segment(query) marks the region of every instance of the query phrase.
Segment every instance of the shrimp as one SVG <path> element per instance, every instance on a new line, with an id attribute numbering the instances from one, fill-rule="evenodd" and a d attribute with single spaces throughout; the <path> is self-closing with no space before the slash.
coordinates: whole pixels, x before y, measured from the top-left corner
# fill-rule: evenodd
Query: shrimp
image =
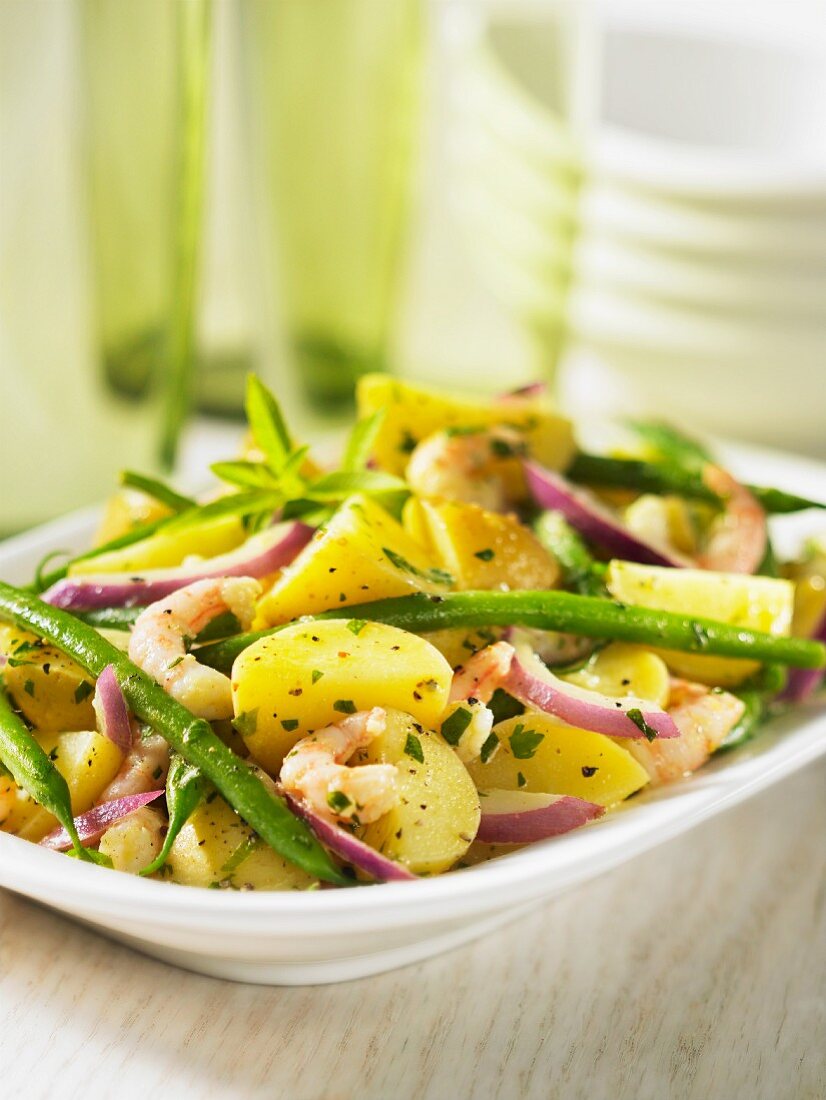
<path id="1" fill-rule="evenodd" d="M 210 720 L 225 719 L 233 715 L 230 679 L 218 671 L 199 664 L 194 655 L 186 653 L 187 639 L 193 639 L 213 619 L 227 611 L 235 615 L 244 631 L 251 625 L 256 600 L 261 590 L 258 581 L 245 577 L 203 579 L 186 586 L 147 607 L 139 616 L 131 634 L 128 653 L 131 660 L 151 676 L 174 698 L 197 716 Z"/>
<path id="2" fill-rule="evenodd" d="M 406 472 L 406 478 L 413 492 L 426 497 L 440 497 L 477 504 L 490 511 L 505 511 L 509 504 L 509 494 L 504 461 L 524 452 L 525 446 L 521 436 L 512 429 L 498 427 L 494 429 L 464 433 L 437 432 L 420 443 L 411 456 Z"/>
<path id="3" fill-rule="evenodd" d="M 692 773 L 704 764 L 743 715 L 745 704 L 737 697 L 727 692 L 710 690 L 707 686 L 673 678 L 671 686 L 671 701 L 668 709 L 680 732 L 680 738 L 647 742 L 635 740 L 622 744 L 647 771 L 654 786 L 667 783 Z"/>
<path id="4" fill-rule="evenodd" d="M 386 728 L 386 713 L 382 708 L 376 707 L 369 711 L 357 712 L 300 740 L 285 757 L 279 776 L 281 785 L 288 793 L 301 798 L 317 813 L 343 821 L 352 821 L 364 824 L 375 821 L 394 807 L 398 800 L 398 770 L 393 764 L 377 764 L 347 767 L 346 762 L 355 751 L 366 746 Z"/>
<path id="5" fill-rule="evenodd" d="M 714 520 L 705 550 L 698 557 L 697 562 L 700 567 L 724 572 L 753 573 L 759 566 L 765 554 L 767 542 L 766 514 L 752 493 L 721 468 L 709 464 L 704 468 L 703 479 L 708 488 L 725 499 L 726 505 L 724 512 Z"/>
<path id="6" fill-rule="evenodd" d="M 455 668 L 449 699 L 451 704 L 446 713 L 442 726 L 461 708 L 471 716 L 453 747 L 462 762 L 469 763 L 478 758 L 492 730 L 494 719 L 493 713 L 486 705 L 507 677 L 515 651 L 508 642 L 499 641 L 482 649 L 469 658 L 465 665 Z"/>
<path id="7" fill-rule="evenodd" d="M 157 789 L 164 785 L 169 765 L 169 746 L 165 739 L 157 733 L 137 738 L 125 758 L 119 771 L 99 796 L 98 804 L 112 800 Z"/>
<path id="8" fill-rule="evenodd" d="M 503 683 L 510 669 L 515 652 L 514 647 L 504 641 L 499 641 L 475 653 L 465 664 L 455 669 L 449 698 L 451 702 L 474 699 L 483 703 L 489 702 L 495 692 Z"/>

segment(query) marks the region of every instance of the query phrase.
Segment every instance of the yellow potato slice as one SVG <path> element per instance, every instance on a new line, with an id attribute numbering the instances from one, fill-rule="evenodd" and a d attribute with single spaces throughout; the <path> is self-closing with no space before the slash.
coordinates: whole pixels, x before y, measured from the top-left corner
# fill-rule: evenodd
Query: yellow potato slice
<path id="1" fill-rule="evenodd" d="M 6 658 L 3 674 L 6 689 L 14 703 L 31 725 L 38 729 L 68 731 L 89 729 L 96 725 L 92 703 L 94 683 L 81 668 L 60 650 L 44 643 L 35 635 L 10 625 L 0 624 L 0 654 Z"/>
<path id="2" fill-rule="evenodd" d="M 241 520 L 234 516 L 225 516 L 172 531 L 161 530 L 130 545 L 72 564 L 69 568 L 69 576 L 117 572 L 140 572 L 146 569 L 177 566 L 192 555 L 207 558 L 231 551 L 245 541 L 246 533 Z"/>
<path id="3" fill-rule="evenodd" d="M 573 673 L 563 674 L 561 678 L 580 687 L 595 691 L 616 698 L 632 696 L 652 701 L 659 709 L 667 706 L 670 694 L 669 671 L 663 659 L 651 651 L 625 643 L 613 643 L 600 651 L 582 668 Z"/>
<path id="4" fill-rule="evenodd" d="M 35 737 L 66 780 L 70 792 L 72 811 L 75 816 L 91 809 L 104 789 L 119 771 L 123 759 L 120 750 L 107 738 L 93 731 L 74 731 L 58 733 L 35 732 Z M 0 825 L 4 831 L 14 833 L 28 840 L 37 841 L 59 825 L 56 819 L 49 811 L 40 806 L 11 780 L 3 779 L 4 797 L 0 798 L 0 806 L 5 816 Z"/>
<path id="5" fill-rule="evenodd" d="M 648 774 L 629 754 L 604 735 L 571 727 L 545 714 L 529 712 L 497 724 L 493 731 L 499 740 L 497 752 L 484 764 L 480 759 L 467 767 L 478 789 L 498 788 L 574 796 L 605 806 L 620 802 L 648 783 Z"/>
<path id="6" fill-rule="evenodd" d="M 432 501 L 411 497 L 405 505 L 403 521 L 406 528 L 436 554 L 446 570 L 455 577 L 457 588 L 467 590 L 549 589 L 555 586 L 559 577 L 558 564 L 529 529 L 514 516 L 490 512 L 476 505 L 452 501 Z"/>
<path id="7" fill-rule="evenodd" d="M 173 881 L 190 886 L 264 890 L 305 890 L 317 885 L 317 881 L 268 847 L 221 797 L 215 793 L 196 809 L 173 842 L 167 865 Z"/>
<path id="8" fill-rule="evenodd" d="M 434 563 L 396 520 L 369 498 L 358 495 L 347 500 L 284 572 L 258 606 L 260 625 L 273 625 L 333 608 L 421 591 L 444 592 L 452 585 L 452 578 L 434 567 Z"/>
<path id="9" fill-rule="evenodd" d="M 338 618 L 309 624 L 296 623 L 253 644 L 236 658 L 231 677 L 236 726 L 252 756 L 273 776 L 277 776 L 284 756 L 300 738 L 351 713 L 377 706 L 402 709 L 425 726 L 436 725 L 446 707 L 453 670 L 438 650 L 421 637 L 387 625 Z"/>
<path id="10" fill-rule="evenodd" d="M 403 474 L 411 454 L 419 442 L 435 432 L 454 427 L 472 427 L 485 428 L 497 425 L 509 425 L 524 432 L 531 454 L 540 462 L 556 470 L 564 469 L 569 463 L 575 450 L 572 424 L 544 400 L 533 398 L 516 399 L 505 402 L 476 402 L 411 385 L 384 374 L 367 374 L 360 379 L 357 388 L 358 416 L 368 416 L 381 409 L 385 409 L 385 417 L 375 443 L 373 455 L 380 467 L 399 476 Z"/>
<path id="11" fill-rule="evenodd" d="M 619 601 L 631 605 L 712 619 L 732 625 L 760 630 L 776 635 L 788 635 L 791 629 L 794 600 L 794 586 L 789 581 L 761 576 L 721 573 L 703 570 L 665 568 L 615 560 L 609 563 L 606 580 L 609 591 Z M 682 676 L 705 683 L 727 687 L 738 685 L 759 667 L 757 662 L 729 658 L 707 657 L 666 650 L 657 650 L 671 669 Z"/>
<path id="12" fill-rule="evenodd" d="M 378 820 L 357 830 L 358 836 L 388 857 L 403 863 L 414 873 L 432 875 L 448 870 L 466 852 L 478 829 L 480 813 L 478 794 L 464 765 L 440 735 L 421 726 L 410 715 L 390 711 L 386 730 L 350 760 L 352 764 L 392 763 L 398 768 L 399 800 L 394 808 Z"/>

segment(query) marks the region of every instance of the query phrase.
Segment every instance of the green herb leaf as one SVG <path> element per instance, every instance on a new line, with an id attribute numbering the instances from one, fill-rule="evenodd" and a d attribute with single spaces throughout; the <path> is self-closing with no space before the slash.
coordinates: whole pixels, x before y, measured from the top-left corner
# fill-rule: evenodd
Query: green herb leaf
<path id="1" fill-rule="evenodd" d="M 401 479 L 381 471 L 373 470 L 347 471 L 343 470 L 324 475 L 307 486 L 306 495 L 308 499 L 322 502 L 343 500 L 355 493 L 366 493 L 370 494 L 392 492 L 407 492 L 407 486 Z"/>
<path id="2" fill-rule="evenodd" d="M 196 502 L 191 498 L 180 494 L 167 484 L 157 479 L 146 476 L 131 470 L 125 470 L 120 473 L 120 484 L 124 487 L 138 490 L 150 496 L 176 513 L 183 512 L 196 506 Z"/>
<path id="3" fill-rule="evenodd" d="M 641 731 L 645 736 L 649 742 L 653 741 L 658 735 L 656 730 L 648 724 L 642 712 L 639 708 L 633 708 L 626 712 L 627 716 Z"/>
<path id="4" fill-rule="evenodd" d="M 408 733 L 405 743 L 404 749 L 404 753 L 420 763 L 424 763 L 424 755 L 420 739 L 414 733 Z"/>
<path id="5" fill-rule="evenodd" d="M 278 479 L 269 467 L 261 463 L 238 461 L 224 461 L 213 463 L 209 468 L 222 480 L 241 488 L 264 489 L 273 489 L 278 487 Z"/>
<path id="6" fill-rule="evenodd" d="M 356 713 L 357 708 L 352 700 L 343 700 L 338 700 L 333 703 L 333 710 L 340 713 L 347 714 L 351 714 Z"/>
<path id="7" fill-rule="evenodd" d="M 527 728 L 520 722 L 509 737 L 509 742 L 513 756 L 517 759 L 529 759 L 533 757 L 539 745 L 544 739 L 544 734 Z"/>
<path id="8" fill-rule="evenodd" d="M 242 737 L 246 737 L 255 733 L 257 729 L 257 723 L 258 707 L 252 710 L 243 712 L 236 716 L 232 721 L 232 725 Z"/>
<path id="9" fill-rule="evenodd" d="M 341 814 L 351 806 L 351 801 L 341 790 L 334 790 L 329 793 L 327 797 L 327 804 L 336 814 Z"/>
<path id="10" fill-rule="evenodd" d="M 280 724 L 285 731 L 291 732 L 298 728 L 299 723 L 298 719 L 283 719 Z"/>
<path id="11" fill-rule="evenodd" d="M 324 675 L 323 671 L 317 669 L 313 669 L 311 675 L 312 684 L 317 683 Z"/>
<path id="12" fill-rule="evenodd" d="M 527 780 L 521 771 L 517 772 L 517 784 L 519 788 L 523 788 L 527 784 Z"/>
<path id="13" fill-rule="evenodd" d="M 488 548 L 475 552 L 474 556 L 482 561 L 487 562 L 491 561 L 495 557 L 495 553 L 492 548 Z"/>
<path id="14" fill-rule="evenodd" d="M 480 759 L 483 764 L 488 762 L 500 744 L 499 737 L 492 731 L 483 744 L 480 751 Z"/>
<path id="15" fill-rule="evenodd" d="M 247 381 L 246 402 L 245 406 L 248 421 L 255 443 L 264 454 L 269 465 L 276 474 L 280 473 L 292 449 L 291 439 L 279 404 L 273 394 L 254 374 L 250 374 Z"/>
<path id="16" fill-rule="evenodd" d="M 378 409 L 373 415 L 358 420 L 349 437 L 345 450 L 342 462 L 342 470 L 349 472 L 359 471 L 366 468 L 372 453 L 375 441 L 386 417 L 386 409 Z"/>
<path id="17" fill-rule="evenodd" d="M 80 682 L 74 692 L 74 700 L 78 705 L 94 693 L 94 688 L 92 684 L 85 680 Z"/>
<path id="18" fill-rule="evenodd" d="M 355 635 L 358 636 L 367 625 L 367 620 L 359 619 L 352 619 L 347 622 L 347 629 Z"/>
<path id="19" fill-rule="evenodd" d="M 462 707 L 458 707 L 441 725 L 441 734 L 448 743 L 453 746 L 457 745 L 470 724 L 472 720 L 472 713 L 469 709 Z"/>
<path id="20" fill-rule="evenodd" d="M 411 575 L 423 580 L 440 585 L 449 586 L 455 583 L 455 579 L 451 574 L 444 570 L 436 568 L 422 570 L 414 566 L 398 553 L 387 547 L 383 547 L 382 552 L 395 567 Z"/>

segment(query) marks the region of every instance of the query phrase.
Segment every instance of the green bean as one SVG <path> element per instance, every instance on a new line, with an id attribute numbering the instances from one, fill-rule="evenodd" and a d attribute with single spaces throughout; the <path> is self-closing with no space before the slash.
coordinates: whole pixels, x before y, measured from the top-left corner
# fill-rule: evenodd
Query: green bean
<path id="1" fill-rule="evenodd" d="M 721 505 L 723 500 L 703 483 L 701 470 L 695 467 L 686 467 L 668 462 L 661 463 L 588 454 L 580 451 L 574 458 L 566 473 L 572 481 L 605 488 L 622 488 L 657 494 L 674 494 L 690 499 Z M 768 514 L 787 514 L 809 509 L 826 509 L 826 504 L 774 488 L 755 485 L 746 486 Z"/>
<path id="2" fill-rule="evenodd" d="M 624 422 L 642 439 L 662 455 L 663 459 L 676 462 L 684 466 L 701 465 L 714 460 L 703 444 L 667 423 L 659 421 L 644 421 L 629 419 Z"/>
<path id="3" fill-rule="evenodd" d="M 418 634 L 454 627 L 519 626 L 653 645 L 674 650 L 774 662 L 797 667 L 820 668 L 826 664 L 826 646 L 800 638 L 780 637 L 703 618 L 625 605 L 613 600 L 558 591 L 486 591 L 450 593 L 441 597 L 418 594 L 355 605 L 307 617 L 308 622 L 345 616 L 393 625 Z M 284 627 L 280 627 L 244 634 L 198 648 L 198 660 L 228 673 L 237 655 L 258 639 L 272 635 Z"/>
<path id="4" fill-rule="evenodd" d="M 560 512 L 548 511 L 541 514 L 534 523 L 535 532 L 540 542 L 558 561 L 562 570 L 564 587 L 571 589 L 583 595 L 600 596 L 606 593 L 604 580 L 605 566 L 591 555 L 583 539 Z"/>
<path id="5" fill-rule="evenodd" d="M 165 865 L 174 842 L 184 825 L 206 795 L 206 784 L 199 769 L 186 761 L 180 754 L 173 753 L 167 777 L 165 792 L 169 820 L 167 832 L 161 850 L 156 858 L 141 870 L 140 874 L 146 876 L 156 873 Z"/>
<path id="6" fill-rule="evenodd" d="M 215 734 L 208 722 L 196 718 L 95 630 L 69 613 L 46 604 L 29 594 L 0 581 L 0 617 L 31 631 L 63 651 L 94 677 L 99 676 L 105 666 L 111 664 L 129 706 L 135 715 L 160 733 L 181 756 L 200 770 L 239 815 L 278 853 L 315 877 L 342 885 L 352 884 L 338 869 L 308 827 L 291 813 L 283 799 L 271 794 L 253 772 Z"/>
<path id="7" fill-rule="evenodd" d="M 579 452 L 574 458 L 565 475 L 573 481 L 603 488 L 617 488 L 657 494 L 672 494 L 721 506 L 721 498 L 704 484 L 701 474 L 696 468 L 687 468 L 671 463 L 650 462 L 637 459 L 624 459 Z"/>
<path id="8" fill-rule="evenodd" d="M 86 623 L 100 629 L 129 631 L 146 607 L 118 607 L 91 609 L 87 611 L 75 612 L 77 618 Z M 222 613 L 209 622 L 194 640 L 199 643 L 225 638 L 238 632 L 240 628 L 238 619 L 230 611 Z"/>
<path id="9" fill-rule="evenodd" d="M 74 823 L 69 789 L 65 779 L 25 725 L 14 711 L 4 689 L 0 683 L 0 759 L 17 784 L 39 804 L 52 813 L 68 834 L 75 854 L 84 860 L 98 862 L 95 854 L 82 846 Z"/>

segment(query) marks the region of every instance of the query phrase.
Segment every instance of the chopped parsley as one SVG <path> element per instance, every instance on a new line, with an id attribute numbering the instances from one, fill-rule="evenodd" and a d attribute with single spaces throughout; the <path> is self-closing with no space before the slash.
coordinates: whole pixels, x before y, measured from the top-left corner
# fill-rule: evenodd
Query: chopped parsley
<path id="1" fill-rule="evenodd" d="M 424 755 L 420 739 L 414 733 L 408 733 L 405 743 L 404 749 L 404 753 L 420 763 L 424 763 Z"/>
<path id="2" fill-rule="evenodd" d="M 357 709 L 354 702 L 351 700 L 338 700 L 333 703 L 333 710 L 340 713 L 347 714 L 351 714 L 355 713 Z"/>
<path id="3" fill-rule="evenodd" d="M 236 731 L 244 737 L 254 734 L 257 729 L 257 723 L 258 707 L 252 710 L 243 712 L 238 715 L 232 720 L 232 724 Z"/>
<path id="4" fill-rule="evenodd" d="M 336 814 L 341 814 L 351 806 L 351 801 L 341 790 L 334 790 L 329 793 L 327 797 L 327 804 Z"/>
<path id="5" fill-rule="evenodd" d="M 312 684 L 317 683 L 324 675 L 323 671 L 317 669 L 313 669 L 311 675 Z"/>
<path id="6" fill-rule="evenodd" d="M 354 635 L 358 636 L 367 624 L 367 620 L 357 619 L 352 619 L 347 622 L 347 629 L 351 631 Z"/>
<path id="7" fill-rule="evenodd" d="M 581 771 L 583 777 L 588 778 L 592 777 L 599 769 L 595 766 L 582 766 Z"/>
<path id="8" fill-rule="evenodd" d="M 93 694 L 94 689 L 92 684 L 84 680 L 76 687 L 74 694 L 74 699 L 75 703 L 79 704 Z"/>
<path id="9" fill-rule="evenodd" d="M 294 731 L 298 727 L 299 723 L 298 719 L 281 719 L 281 725 L 284 730 L 288 732 Z"/>
<path id="10" fill-rule="evenodd" d="M 402 556 L 389 548 L 383 547 L 382 552 L 395 567 L 400 570 L 427 582 L 448 586 L 454 584 L 454 577 L 448 572 L 442 569 L 434 568 L 424 570 L 420 569 L 409 562 Z"/>
<path id="11" fill-rule="evenodd" d="M 658 734 L 656 730 L 648 724 L 642 712 L 639 708 L 631 708 L 626 713 L 628 718 L 637 726 L 647 739 L 650 742 L 657 738 Z"/>
<path id="12" fill-rule="evenodd" d="M 183 655 L 180 655 L 170 663 L 169 663 L 167 667 L 167 672 L 173 669 L 183 661 L 184 659 Z"/>
<path id="13" fill-rule="evenodd" d="M 487 763 L 492 757 L 499 745 L 499 737 L 492 731 L 481 747 L 480 758 L 482 763 Z"/>
<path id="14" fill-rule="evenodd" d="M 521 771 L 517 772 L 517 784 L 519 788 L 523 788 L 527 784 L 527 780 Z"/>
<path id="15" fill-rule="evenodd" d="M 482 561 L 487 562 L 491 561 L 495 555 L 493 548 L 486 548 L 474 553 L 475 557 Z"/>
<path id="16" fill-rule="evenodd" d="M 24 689 L 25 693 L 32 697 L 34 696 L 35 690 L 34 682 L 30 679 L 27 679 L 24 684 Z"/>
<path id="17" fill-rule="evenodd" d="M 470 724 L 472 720 L 472 712 L 466 708 L 462 707 L 458 707 L 441 725 L 441 734 L 448 743 L 453 746 L 457 745 Z"/>
<path id="18" fill-rule="evenodd" d="M 533 757 L 539 745 L 544 739 L 544 734 L 532 729 L 526 729 L 524 725 L 520 723 L 515 728 L 509 738 L 509 742 L 513 756 L 517 759 L 529 759 Z"/>

